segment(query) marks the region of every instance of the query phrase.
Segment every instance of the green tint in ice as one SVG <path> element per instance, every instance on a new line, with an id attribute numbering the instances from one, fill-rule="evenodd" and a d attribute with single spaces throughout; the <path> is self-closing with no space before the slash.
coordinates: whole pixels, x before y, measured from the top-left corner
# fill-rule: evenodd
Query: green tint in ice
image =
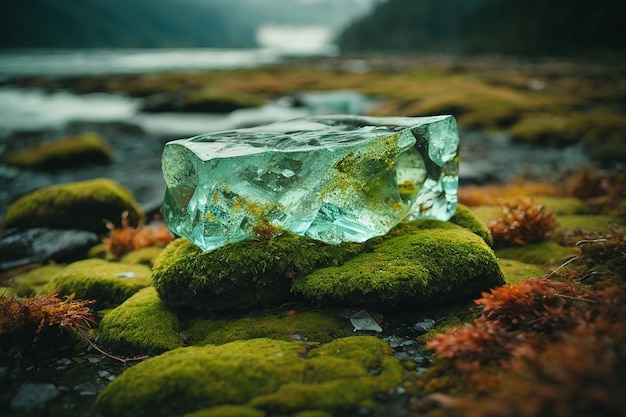
<path id="1" fill-rule="evenodd" d="M 458 132 L 453 116 L 379 118 L 347 116 L 317 116 L 252 128 L 213 133 L 166 143 L 161 163 L 167 188 L 163 208 L 163 217 L 173 232 L 190 240 L 204 250 L 211 250 L 229 243 L 255 237 L 258 225 L 270 224 L 297 234 L 334 244 L 346 241 L 360 242 L 385 233 L 404 219 L 431 218 L 447 220 L 454 214 L 457 200 L 458 174 Z"/>

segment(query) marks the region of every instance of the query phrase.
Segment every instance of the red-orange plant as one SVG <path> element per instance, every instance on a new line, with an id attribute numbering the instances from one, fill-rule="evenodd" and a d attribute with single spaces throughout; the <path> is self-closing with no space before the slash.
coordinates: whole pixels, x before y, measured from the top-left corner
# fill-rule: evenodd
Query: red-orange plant
<path id="1" fill-rule="evenodd" d="M 606 276 L 592 286 L 579 285 L 584 272 L 570 271 L 563 275 L 572 280 L 529 279 L 516 286 L 512 285 L 493 289 L 474 302 L 482 306 L 481 316 L 470 325 L 450 329 L 444 334 L 438 335 L 426 346 L 442 359 L 430 372 L 424 385 L 427 391 L 437 391 L 429 397 L 431 404 L 426 410 L 431 410 L 434 403 L 446 407 L 447 412 L 441 415 L 480 417 L 533 417 L 547 415 L 566 417 L 574 415 L 589 416 L 595 415 L 620 416 L 625 411 L 619 399 L 626 388 L 626 376 L 619 372 L 626 364 L 626 325 L 622 319 L 626 314 L 626 284 L 618 276 Z"/>
<path id="2" fill-rule="evenodd" d="M 116 228 L 114 224 L 109 221 L 105 220 L 105 224 L 110 231 L 109 237 L 103 239 L 107 252 L 117 256 L 123 255 L 135 249 L 151 246 L 164 246 L 173 240 L 174 237 L 165 224 L 160 221 L 150 225 L 146 226 L 141 223 L 135 228 L 130 226 L 128 220 L 128 211 L 123 211 L 121 218 L 122 228 Z"/>
<path id="3" fill-rule="evenodd" d="M 0 335 L 7 335 L 27 328 L 34 338 L 41 333 L 45 325 L 71 329 L 79 333 L 83 333 L 96 323 L 88 306 L 95 302 L 91 300 L 75 300 L 73 295 L 68 296 L 63 299 L 59 298 L 56 292 L 47 295 L 36 297 L 20 299 L 4 296 L 0 297 Z"/>
<path id="4" fill-rule="evenodd" d="M 490 221 L 488 226 L 493 238 L 494 246 L 500 247 L 508 245 L 523 245 L 549 238 L 554 230 L 555 226 L 555 213 L 544 212 L 544 207 L 540 204 L 534 204 L 532 198 L 528 197 L 521 197 L 505 203 L 502 207 L 502 213 L 498 219 Z"/>
<path id="5" fill-rule="evenodd" d="M 107 357 L 123 362 L 142 360 L 147 357 L 121 358 L 110 354 L 102 350 L 89 338 L 88 331 L 96 322 L 89 306 L 96 300 L 75 300 L 73 294 L 60 299 L 56 292 L 46 295 L 21 299 L 10 297 L 0 296 L 0 349 L 18 348 L 19 350 L 35 342 L 44 329 L 49 327 L 61 329 L 69 329 L 74 332 L 85 342 L 90 346 Z"/>

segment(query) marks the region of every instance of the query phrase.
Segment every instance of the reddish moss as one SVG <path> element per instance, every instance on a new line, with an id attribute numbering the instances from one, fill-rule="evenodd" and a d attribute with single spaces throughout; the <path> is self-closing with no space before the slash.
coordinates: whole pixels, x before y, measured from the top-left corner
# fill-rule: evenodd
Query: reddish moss
<path id="1" fill-rule="evenodd" d="M 555 226 L 555 213 L 544 213 L 544 207 L 540 204 L 534 204 L 532 198 L 528 197 L 521 197 L 503 205 L 501 215 L 498 219 L 491 221 L 488 225 L 494 241 L 494 246 L 499 247 L 511 245 L 523 245 L 543 240 L 549 238 L 554 230 Z"/>

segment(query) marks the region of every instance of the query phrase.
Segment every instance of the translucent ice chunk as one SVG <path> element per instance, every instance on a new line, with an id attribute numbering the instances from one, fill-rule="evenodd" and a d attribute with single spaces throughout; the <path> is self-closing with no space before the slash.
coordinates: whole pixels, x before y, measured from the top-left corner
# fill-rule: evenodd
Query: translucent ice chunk
<path id="1" fill-rule="evenodd" d="M 456 210 L 458 179 L 458 132 L 453 116 L 379 118 L 350 116 L 317 116 L 252 128 L 213 133 L 167 143 L 161 160 L 167 188 L 163 208 L 164 219 L 173 232 L 189 239 L 204 250 L 211 250 L 229 243 L 255 237 L 261 225 L 270 225 L 333 244 L 347 241 L 360 242 L 385 233 L 404 219 L 431 218 L 448 220 Z"/>

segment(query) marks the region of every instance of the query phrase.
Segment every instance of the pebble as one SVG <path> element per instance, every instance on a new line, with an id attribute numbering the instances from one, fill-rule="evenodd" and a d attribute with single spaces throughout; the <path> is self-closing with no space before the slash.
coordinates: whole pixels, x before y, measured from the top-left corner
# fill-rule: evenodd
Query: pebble
<path id="1" fill-rule="evenodd" d="M 60 390 L 55 385 L 47 383 L 46 384 L 24 383 L 18 390 L 16 394 L 10 401 L 10 410 L 16 412 L 29 412 L 42 407 L 49 401 L 55 398 L 60 394 Z"/>

